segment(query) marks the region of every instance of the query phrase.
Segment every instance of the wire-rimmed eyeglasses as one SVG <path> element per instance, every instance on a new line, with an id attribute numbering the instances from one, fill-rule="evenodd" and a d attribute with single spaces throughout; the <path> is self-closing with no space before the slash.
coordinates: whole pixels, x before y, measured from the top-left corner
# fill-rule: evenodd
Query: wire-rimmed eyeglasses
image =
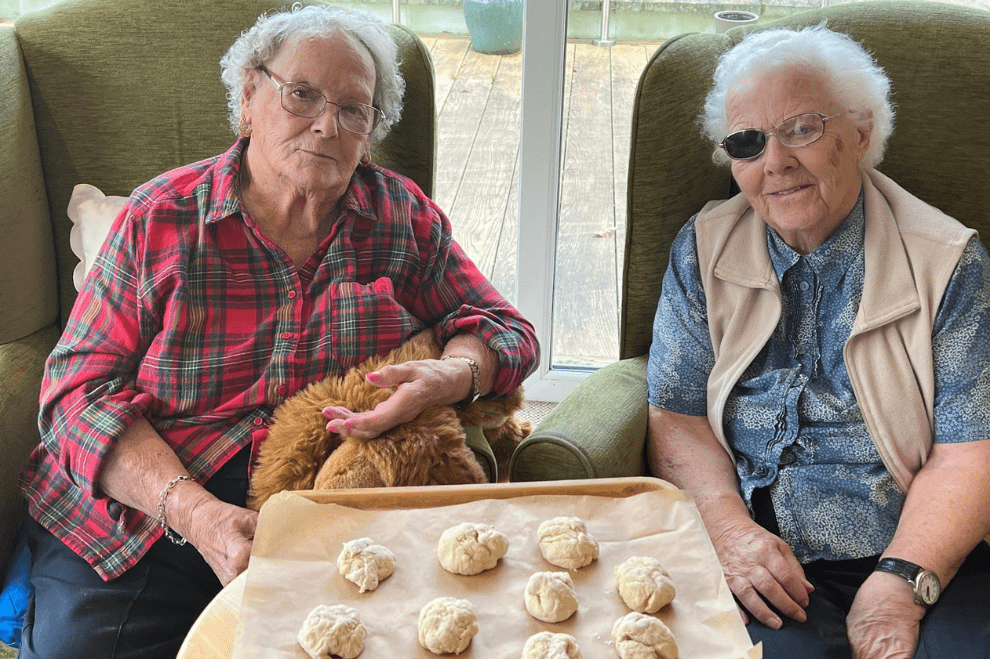
<path id="1" fill-rule="evenodd" d="M 288 81 L 278 82 L 273 74 L 262 64 L 257 68 L 264 73 L 279 92 L 281 105 L 288 113 L 305 118 L 315 118 L 321 115 L 329 103 L 336 106 L 336 119 L 340 127 L 349 132 L 362 135 L 370 134 L 385 117 L 384 113 L 376 107 L 360 103 L 352 103 L 340 104 L 329 100 L 319 91 L 301 83 Z"/>
<path id="2" fill-rule="evenodd" d="M 815 143 L 824 133 L 825 122 L 840 115 L 838 114 L 828 116 L 818 113 L 804 113 L 783 120 L 770 131 L 765 131 L 758 129 L 746 129 L 732 133 L 723 139 L 719 145 L 729 157 L 735 160 L 747 160 L 759 157 L 764 151 L 770 136 L 776 136 L 780 143 L 789 147 L 800 147 Z"/>

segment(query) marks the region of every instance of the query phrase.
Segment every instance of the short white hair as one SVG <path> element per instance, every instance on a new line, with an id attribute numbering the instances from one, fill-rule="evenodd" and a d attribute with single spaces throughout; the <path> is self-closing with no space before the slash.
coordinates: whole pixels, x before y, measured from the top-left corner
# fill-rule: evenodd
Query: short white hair
<path id="1" fill-rule="evenodd" d="M 241 101 L 247 72 L 264 64 L 285 44 L 313 38 L 329 38 L 338 33 L 345 33 L 356 39 L 368 49 L 374 61 L 376 78 L 373 102 L 385 115 L 370 137 L 376 143 L 385 137 L 400 117 L 405 84 L 399 70 L 396 45 L 384 23 L 372 15 L 355 9 L 322 5 L 303 6 L 296 2 L 290 10 L 261 16 L 253 26 L 240 35 L 220 61 L 222 81 L 226 89 L 231 129 L 238 135 L 241 121 Z"/>
<path id="2" fill-rule="evenodd" d="M 829 91 L 833 99 L 848 112 L 853 121 L 861 125 L 873 124 L 870 144 L 864 156 L 863 163 L 873 168 L 882 161 L 887 140 L 893 131 L 894 109 L 890 99 L 891 85 L 888 76 L 863 46 L 846 35 L 829 30 L 823 23 L 802 30 L 772 29 L 753 33 L 722 55 L 714 75 L 714 86 L 707 96 L 700 119 L 702 132 L 717 145 L 712 157 L 716 163 L 725 164 L 730 160 L 717 146 L 728 133 L 728 122 L 726 114 L 726 98 L 744 82 L 760 79 L 770 73 L 795 68 L 818 75 Z"/>

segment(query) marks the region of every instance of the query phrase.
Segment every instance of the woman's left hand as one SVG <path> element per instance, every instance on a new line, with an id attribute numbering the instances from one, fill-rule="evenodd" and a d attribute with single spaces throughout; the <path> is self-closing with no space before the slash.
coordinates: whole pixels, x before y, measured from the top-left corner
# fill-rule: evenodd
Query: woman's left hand
<path id="1" fill-rule="evenodd" d="M 864 583 L 858 591 L 846 620 L 848 637 L 851 645 L 853 659 L 914 659 L 918 641 L 920 622 L 926 610 L 915 602 L 911 586 L 903 579 L 893 574 L 874 572 Z"/>
<path id="2" fill-rule="evenodd" d="M 378 387 L 396 387 L 396 391 L 387 399 L 370 411 L 359 413 L 338 406 L 324 407 L 323 414 L 328 419 L 327 430 L 345 436 L 360 438 L 374 438 L 398 425 L 413 420 L 427 407 L 452 404 L 465 399 L 470 392 L 472 384 L 472 374 L 470 366 L 464 361 L 459 359 L 443 360 L 421 360 L 386 366 L 365 376 L 368 382 Z"/>

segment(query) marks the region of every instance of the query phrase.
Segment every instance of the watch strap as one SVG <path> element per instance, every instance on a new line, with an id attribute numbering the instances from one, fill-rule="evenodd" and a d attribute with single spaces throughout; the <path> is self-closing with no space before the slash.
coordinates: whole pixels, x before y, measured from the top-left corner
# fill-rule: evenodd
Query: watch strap
<path id="1" fill-rule="evenodd" d="M 878 563 L 875 570 L 891 573 L 900 576 L 906 580 L 913 583 L 918 575 L 924 568 L 914 563 L 901 559 L 890 557 L 883 557 Z"/>

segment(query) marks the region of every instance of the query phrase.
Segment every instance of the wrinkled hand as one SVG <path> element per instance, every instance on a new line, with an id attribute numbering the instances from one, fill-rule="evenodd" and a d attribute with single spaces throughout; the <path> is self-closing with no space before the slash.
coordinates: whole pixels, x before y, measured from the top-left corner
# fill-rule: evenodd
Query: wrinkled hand
<path id="1" fill-rule="evenodd" d="M 809 603 L 809 595 L 814 589 L 804 576 L 804 572 L 787 543 L 749 519 L 730 521 L 709 530 L 728 585 L 741 604 L 758 620 L 772 629 L 780 629 L 783 620 L 766 604 L 771 604 L 781 613 L 799 622 L 807 620 L 805 609 Z M 744 621 L 748 624 L 749 618 L 743 610 Z"/>
<path id="2" fill-rule="evenodd" d="M 925 608 L 916 603 L 910 585 L 900 577 L 885 573 L 873 573 L 858 591 L 846 620 L 848 636 L 852 650 L 852 659 L 914 659 L 918 640 L 920 622 L 925 613 Z"/>
<path id="3" fill-rule="evenodd" d="M 329 421 L 326 427 L 328 431 L 357 438 L 374 438 L 396 426 L 413 420 L 427 407 L 455 403 L 466 398 L 470 391 L 472 379 L 471 367 L 461 359 L 444 360 L 419 360 L 384 366 L 378 371 L 367 373 L 366 380 L 377 387 L 397 387 L 395 392 L 371 411 L 356 413 L 342 407 L 332 406 L 324 409 L 323 414 Z"/>
<path id="4" fill-rule="evenodd" d="M 173 527 L 195 547 L 214 571 L 224 587 L 248 567 L 258 516 L 257 512 L 223 502 L 200 487 L 198 491 L 185 493 L 182 509 L 174 517 Z"/>

